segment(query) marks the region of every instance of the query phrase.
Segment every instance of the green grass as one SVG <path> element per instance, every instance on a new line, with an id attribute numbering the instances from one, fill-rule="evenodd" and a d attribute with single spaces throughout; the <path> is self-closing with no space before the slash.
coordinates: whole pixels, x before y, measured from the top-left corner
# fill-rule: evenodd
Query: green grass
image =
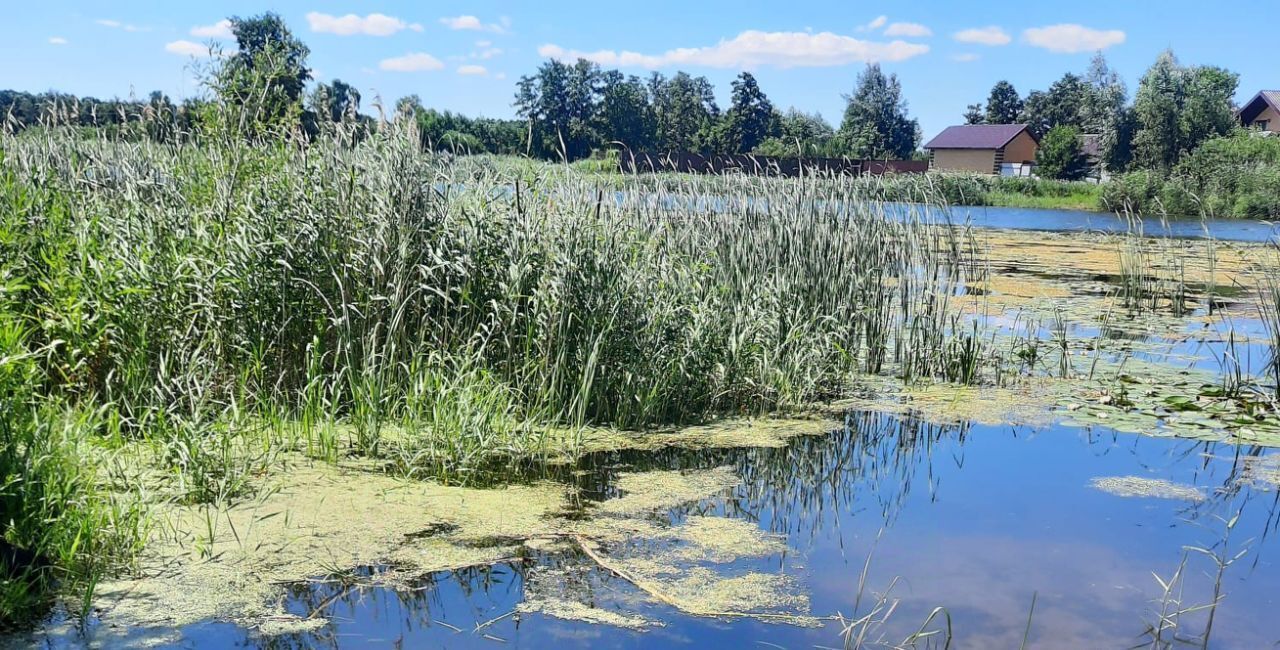
<path id="1" fill-rule="evenodd" d="M 1103 185 L 1079 181 L 1072 182 L 1045 179 L 945 172 L 930 172 L 922 175 L 906 175 L 879 177 L 864 177 L 851 181 L 861 186 L 863 192 L 887 201 L 916 202 L 936 202 L 941 200 L 952 206 L 995 206 L 1056 209 L 1101 210 L 1102 206 Z"/>
<path id="2" fill-rule="evenodd" d="M 1040 209 L 1052 209 L 1096 211 L 1100 209 L 1100 202 L 1101 191 L 1100 186 L 1094 185 L 1085 187 L 1073 188 L 1070 194 L 1049 196 L 1038 196 L 1006 191 L 995 191 L 987 192 L 984 196 L 985 205 L 992 206 Z"/>

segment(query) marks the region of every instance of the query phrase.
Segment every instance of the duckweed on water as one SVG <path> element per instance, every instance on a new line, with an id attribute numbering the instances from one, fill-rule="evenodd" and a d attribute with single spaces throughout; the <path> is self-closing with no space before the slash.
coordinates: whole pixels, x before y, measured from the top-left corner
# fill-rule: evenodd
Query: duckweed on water
<path id="1" fill-rule="evenodd" d="M 232 620 L 252 627 L 288 617 L 279 604 L 282 586 L 348 567 L 390 562 L 411 566 L 420 573 L 486 563 L 501 557 L 511 549 L 469 546 L 465 542 L 498 538 L 516 539 L 552 530 L 549 515 L 566 506 L 564 487 L 547 483 L 494 490 L 476 490 L 400 480 L 364 471 L 300 464 L 288 470 L 264 499 L 222 510 L 211 507 L 174 508 L 154 534 L 144 561 L 141 577 L 104 583 L 95 598 L 103 622 L 129 628 L 177 627 L 205 620 Z M 412 542 L 416 532 L 444 521 L 457 527 L 448 544 L 434 539 Z"/>
<path id="2" fill-rule="evenodd" d="M 668 447 L 695 449 L 762 447 L 781 448 L 795 437 L 807 435 L 821 435 L 841 426 L 840 421 L 831 415 L 835 409 L 824 408 L 825 413 L 817 412 L 808 417 L 729 418 L 708 424 L 684 427 L 677 429 L 643 432 L 591 429 L 582 433 L 582 444 L 584 452 L 611 451 L 622 449 L 641 450 L 656 450 Z"/>
<path id="3" fill-rule="evenodd" d="M 573 557 L 574 542 L 591 544 L 597 558 L 613 558 L 608 548 L 621 548 L 617 562 L 644 579 L 643 593 L 674 593 L 687 613 L 719 612 L 739 615 L 786 610 L 803 617 L 796 583 L 785 575 L 725 576 L 704 567 L 691 584 L 686 570 L 696 563 L 726 564 L 739 557 L 782 553 L 786 545 L 747 522 L 698 516 L 671 527 L 653 516 L 683 504 L 715 496 L 740 482 L 729 468 L 684 472 L 624 473 L 616 484 L 623 494 L 588 511 L 588 517 L 562 517 L 573 505 L 574 493 L 568 486 L 547 482 L 489 490 L 442 486 L 434 483 L 401 480 L 359 468 L 299 463 L 280 475 L 258 501 L 224 509 L 189 506 L 171 508 L 153 535 L 140 576 L 102 584 L 95 600 L 102 640 L 116 629 L 136 643 L 139 635 L 153 633 L 159 643 L 172 642 L 177 627 L 208 620 L 233 621 L 269 636 L 316 626 L 321 617 L 298 618 L 282 610 L 283 586 L 350 567 L 379 564 L 394 567 L 371 578 L 371 583 L 396 588 L 426 573 L 492 563 L 520 555 L 522 544 Z M 633 628 L 654 623 L 635 612 L 604 612 L 567 596 L 568 591 L 549 589 L 556 576 L 537 577 L 524 610 Z M 635 550 L 643 548 L 675 549 L 649 556 Z"/>
<path id="4" fill-rule="evenodd" d="M 721 467 L 710 470 L 697 472 L 663 471 L 636 473 L 625 473 L 619 476 L 615 485 L 624 495 L 599 504 L 596 513 L 615 516 L 632 516 L 667 509 L 686 503 L 711 497 L 738 484 L 740 480 L 729 467 Z"/>
<path id="5" fill-rule="evenodd" d="M 681 544 L 674 554 L 680 560 L 699 562 L 730 563 L 741 557 L 758 557 L 786 553 L 787 547 L 783 536 L 766 534 L 755 524 L 743 520 L 720 517 L 692 516 L 686 519 L 684 523 L 669 530 L 666 537 Z"/>
<path id="6" fill-rule="evenodd" d="M 1280 489 L 1280 454 L 1270 454 L 1263 456 L 1252 456 L 1242 457 L 1243 468 L 1241 482 L 1260 488 L 1274 490 Z"/>
<path id="7" fill-rule="evenodd" d="M 1090 485 L 1096 489 L 1121 497 L 1141 497 L 1183 500 L 1196 502 L 1203 501 L 1206 497 L 1199 489 L 1192 486 L 1174 483 L 1163 479 L 1154 479 L 1135 476 L 1124 476 L 1122 477 L 1097 477 L 1091 480 Z"/>
<path id="8" fill-rule="evenodd" d="M 639 631 L 662 625 L 664 623 L 640 615 L 624 613 L 585 603 L 572 589 L 565 589 L 567 585 L 580 582 L 586 579 L 579 568 L 563 569 L 534 568 L 526 578 L 524 599 L 517 607 L 517 611 L 523 613 L 539 613 L 565 620 L 610 626 Z"/>
<path id="9" fill-rule="evenodd" d="M 867 396 L 842 400 L 836 405 L 851 410 L 865 410 L 898 415 L 911 414 L 925 421 L 937 423 L 949 423 L 967 421 L 985 424 L 1025 424 L 1033 426 L 1052 424 L 1054 417 L 1047 407 L 1068 389 L 1065 384 L 1049 379 L 1022 383 L 1014 387 L 983 387 L 952 384 L 934 384 L 916 385 L 886 380 L 865 383 Z"/>

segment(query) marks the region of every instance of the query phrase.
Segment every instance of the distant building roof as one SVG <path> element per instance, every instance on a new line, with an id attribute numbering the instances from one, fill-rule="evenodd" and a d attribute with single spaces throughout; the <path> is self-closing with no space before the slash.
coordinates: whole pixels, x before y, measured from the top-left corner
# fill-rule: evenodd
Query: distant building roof
<path id="1" fill-rule="evenodd" d="M 962 125 L 948 127 L 923 147 L 927 149 L 1001 149 L 1027 128 L 1026 124 L 1010 124 L 1008 125 Z"/>
<path id="2" fill-rule="evenodd" d="M 1280 112 L 1280 91 L 1274 90 L 1265 90 L 1260 92 L 1242 106 L 1237 113 L 1237 117 L 1246 125 L 1252 122 L 1268 106 Z"/>

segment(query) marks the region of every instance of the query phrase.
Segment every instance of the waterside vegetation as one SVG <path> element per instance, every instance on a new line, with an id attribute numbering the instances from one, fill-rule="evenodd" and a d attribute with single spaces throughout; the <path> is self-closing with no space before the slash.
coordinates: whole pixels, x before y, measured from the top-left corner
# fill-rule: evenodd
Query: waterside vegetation
<path id="1" fill-rule="evenodd" d="M 1021 400 L 1024 410 L 1145 433 L 1279 447 L 1280 267 L 1271 248 L 1144 238 L 1137 217 L 1131 232 L 1081 241 L 981 233 L 951 219 L 950 206 L 1024 200 L 1083 202 L 1109 192 L 1085 183 L 938 175 L 875 178 L 615 175 L 569 165 L 590 146 L 562 144 L 559 163 L 437 150 L 413 106 L 380 119 L 353 119 L 351 90 L 334 83 L 304 109 L 305 48 L 268 16 L 235 24 L 242 50 L 209 72 L 208 91 L 189 127 L 152 137 L 164 115 L 144 111 L 102 132 L 84 133 L 78 111 L 48 110 L 39 125 L 0 138 L 0 624 L 32 623 L 61 595 L 64 607 L 88 618 L 102 583 L 123 600 L 141 583 L 162 599 L 213 582 L 237 603 L 181 601 L 193 621 L 251 611 L 269 616 L 270 582 L 236 590 L 248 570 L 286 582 L 321 573 L 320 551 L 371 564 L 392 555 L 430 571 L 495 562 L 530 544 L 570 545 L 651 596 L 693 616 L 764 616 L 812 624 L 806 601 L 753 575 L 715 602 L 693 598 L 719 579 L 705 567 L 672 583 L 669 576 L 734 555 L 765 556 L 784 546 L 752 525 L 711 517 L 655 527 L 651 515 L 720 494 L 741 482 L 728 468 L 622 476 L 591 518 L 578 509 L 570 486 L 541 480 L 587 452 L 670 446 L 780 448 L 792 437 L 850 428 L 847 408 L 981 421 L 983 408 Z M 1161 346 L 1190 322 L 1223 332 L 1218 373 L 1160 363 Z M 1229 317 L 1261 316 L 1269 365 L 1243 362 Z M 852 619 L 840 619 L 851 648 L 894 609 L 887 595 L 862 609 L 862 583 Z M 625 557 L 628 541 L 676 542 L 687 553 L 676 570 L 647 555 Z M 863 147 L 896 148 L 916 135 L 902 108 L 887 141 L 858 130 Z M 368 503 L 326 499 L 352 490 L 383 508 L 374 534 L 348 525 Z M 901 422 L 854 443 L 896 449 L 913 435 Z M 950 614 L 938 607 L 914 640 L 950 637 Z M 295 517 L 310 518 L 305 552 L 282 558 Z M 776 611 L 753 610 L 727 597 L 754 590 L 774 597 Z M 157 560 L 170 560 L 187 573 L 138 576 Z M 796 417 L 781 425 L 721 426 L 728 420 Z M 513 492 L 528 506 L 499 526 L 498 521 Z M 895 79 L 866 80 L 881 90 L 900 108 Z M 564 611 L 545 597 L 524 604 L 531 611 Z M 745 78 L 734 94 L 761 105 Z M 744 115 L 732 138 L 759 132 Z M 1243 179 L 1209 197 L 1258 187 Z M 404 539 L 426 540 L 434 565 Z M 573 576 L 542 575 L 552 592 Z M 530 107 L 546 103 L 530 81 Z"/>

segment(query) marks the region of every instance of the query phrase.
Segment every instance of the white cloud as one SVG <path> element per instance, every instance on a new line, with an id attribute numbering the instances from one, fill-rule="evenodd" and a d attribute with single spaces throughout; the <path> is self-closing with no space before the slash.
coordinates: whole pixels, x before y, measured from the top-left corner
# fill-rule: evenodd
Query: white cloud
<path id="1" fill-rule="evenodd" d="M 603 50 L 592 52 L 567 50 L 551 43 L 538 48 L 539 56 L 571 61 L 581 57 L 604 65 L 655 68 L 683 65 L 729 68 L 772 66 L 781 68 L 835 66 L 859 62 L 900 61 L 927 53 L 930 46 L 898 40 L 887 42 L 867 41 L 828 32 L 813 34 L 802 32 L 765 32 L 750 30 L 712 46 L 674 49 L 658 54 L 646 54 L 628 51 Z"/>
<path id="2" fill-rule="evenodd" d="M 498 34 L 505 34 L 510 25 L 510 20 L 507 16 L 502 16 L 499 23 L 483 23 L 478 17 L 471 15 L 462 15 L 453 17 L 445 17 L 440 19 L 440 23 L 452 30 L 461 30 L 486 31 Z"/>
<path id="3" fill-rule="evenodd" d="M 142 27 L 112 19 L 99 19 L 94 21 L 99 25 L 114 29 L 121 29 L 128 32 L 143 32 L 150 31 L 150 27 Z"/>
<path id="4" fill-rule="evenodd" d="M 475 42 L 475 46 L 481 48 L 488 48 L 492 46 L 492 41 L 488 40 L 479 40 Z"/>
<path id="5" fill-rule="evenodd" d="M 383 71 L 402 72 L 414 72 L 439 70 L 445 67 L 444 63 L 429 54 L 423 53 L 412 53 L 397 57 L 381 60 L 378 67 Z"/>
<path id="6" fill-rule="evenodd" d="M 989 26 L 985 27 L 967 29 L 957 32 L 953 35 L 954 39 L 961 42 L 978 44 L 992 46 L 999 46 L 1009 44 L 1012 39 L 1008 33 L 998 26 Z"/>
<path id="7" fill-rule="evenodd" d="M 489 48 L 472 55 L 476 58 L 483 60 L 488 60 L 501 55 L 504 51 L 500 48 Z"/>
<path id="8" fill-rule="evenodd" d="M 209 50 L 208 46 L 198 43 L 186 40 L 179 40 L 170 42 L 165 45 L 165 50 L 173 54 L 201 58 L 209 56 Z"/>
<path id="9" fill-rule="evenodd" d="M 423 30 L 422 24 L 414 23 L 410 24 L 402 19 L 378 13 L 372 13 L 363 17 L 353 14 L 337 16 L 316 12 L 309 12 L 306 16 L 310 29 L 314 32 L 323 33 L 330 33 L 343 36 L 356 35 L 381 36 L 389 36 L 406 29 L 419 32 Z"/>
<path id="10" fill-rule="evenodd" d="M 504 72 L 494 73 L 493 77 L 498 80 L 502 80 L 506 79 L 506 75 Z"/>
<path id="11" fill-rule="evenodd" d="M 1039 28 L 1028 28 L 1021 35 L 1024 41 L 1034 46 L 1058 53 L 1075 53 L 1099 50 L 1123 43 L 1126 39 L 1125 32 L 1118 30 L 1096 30 L 1077 24 L 1058 24 Z"/>
<path id="12" fill-rule="evenodd" d="M 966 52 L 964 53 L 958 53 L 951 56 L 952 60 L 964 63 L 977 61 L 981 58 L 979 54 Z"/>
<path id="13" fill-rule="evenodd" d="M 484 66 L 478 65 L 462 65 L 457 68 L 457 73 L 461 75 L 474 76 L 482 76 L 487 74 L 487 70 Z"/>
<path id="14" fill-rule="evenodd" d="M 55 45 L 65 45 L 69 42 L 63 37 L 56 36 L 48 38 L 48 43 Z"/>
<path id="15" fill-rule="evenodd" d="M 232 26 L 230 19 L 224 19 L 212 24 L 192 27 L 189 33 L 192 36 L 202 38 L 224 38 L 228 39 L 233 37 Z"/>
<path id="16" fill-rule="evenodd" d="M 922 37 L 932 36 L 933 32 L 926 26 L 918 23 L 902 22 L 896 22 L 889 25 L 883 33 L 887 36 Z"/>
<path id="17" fill-rule="evenodd" d="M 887 15 L 880 15 L 868 23 L 857 28 L 857 31 L 861 32 L 870 31 L 874 31 L 884 27 L 888 20 Z"/>

